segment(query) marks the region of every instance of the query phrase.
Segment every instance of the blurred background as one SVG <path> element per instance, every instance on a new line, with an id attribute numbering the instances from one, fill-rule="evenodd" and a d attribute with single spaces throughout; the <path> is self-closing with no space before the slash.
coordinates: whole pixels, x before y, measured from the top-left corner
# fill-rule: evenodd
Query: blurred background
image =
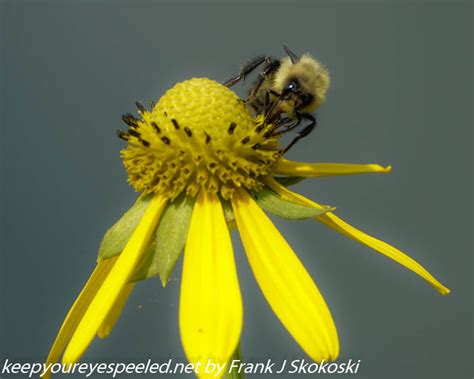
<path id="1" fill-rule="evenodd" d="M 379 254 L 312 221 L 296 222 L 274 220 L 316 281 L 334 316 L 341 342 L 341 362 L 349 358 L 363 361 L 355 378 L 440 378 L 472 379 L 472 288 L 472 1 L 380 1 L 178 2 L 144 1 L 1 1 L 1 137 L 1 265 L 0 359 L 43 362 L 66 313 L 94 267 L 98 247 L 105 230 L 131 206 L 137 195 L 127 184 L 119 153 L 125 144 L 115 136 L 123 113 L 135 111 L 134 102 L 155 100 L 177 82 L 193 77 L 209 77 L 221 82 L 238 71 L 240 63 L 260 53 L 281 57 L 283 43 L 299 54 L 308 51 L 326 65 L 333 77 L 326 104 L 318 111 L 319 127 L 287 154 L 290 159 L 307 161 L 392 164 L 392 174 L 310 179 L 294 188 L 319 202 L 337 207 L 337 214 L 355 226 L 404 250 L 453 291 L 444 298 L 419 277 Z M 114 331 L 106 341 L 95 340 L 82 360 L 90 362 L 185 360 L 177 328 L 181 261 L 166 289 L 157 278 L 140 284 L 132 295 Z M 246 361 L 308 359 L 269 309 L 250 271 L 237 234 L 234 243 L 245 312 L 241 351 Z M 238 85 L 234 89 L 244 96 L 247 86 Z"/>

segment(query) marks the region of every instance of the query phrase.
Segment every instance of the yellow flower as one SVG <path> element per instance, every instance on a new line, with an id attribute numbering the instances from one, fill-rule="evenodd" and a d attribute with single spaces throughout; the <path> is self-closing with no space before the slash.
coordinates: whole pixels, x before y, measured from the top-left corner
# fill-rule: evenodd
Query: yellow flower
<path id="1" fill-rule="evenodd" d="M 268 303 L 283 325 L 301 347 L 314 361 L 335 360 L 339 353 L 338 336 L 330 311 L 312 278 L 286 241 L 261 208 L 283 217 L 296 219 L 313 218 L 385 255 L 418 274 L 444 295 L 450 292 L 419 264 L 399 250 L 351 226 L 336 216 L 330 207 L 317 204 L 286 188 L 293 177 L 316 177 L 368 173 L 386 173 L 391 170 L 376 164 L 348 164 L 292 162 L 283 158 L 276 138 L 269 136 L 272 125 L 266 125 L 262 116 L 253 118 L 242 101 L 231 90 L 209 79 L 192 79 L 178 84 L 166 93 L 149 113 L 140 105 L 140 119 L 125 114 L 124 120 L 131 128 L 126 132 L 119 132 L 120 137 L 128 141 L 128 147 L 121 152 L 130 183 L 142 195 L 134 206 L 104 237 L 96 268 L 68 314 L 47 359 L 48 365 L 61 359 L 67 363 L 77 362 L 97 334 L 102 339 L 110 333 L 136 281 L 160 274 L 164 286 L 184 246 L 184 257 L 180 299 L 179 324 L 184 351 L 190 362 L 203 365 L 209 360 L 221 364 L 227 363 L 238 346 L 243 322 L 243 308 L 228 225 L 235 220 L 253 273 Z M 199 369 L 198 377 L 207 376 Z"/>

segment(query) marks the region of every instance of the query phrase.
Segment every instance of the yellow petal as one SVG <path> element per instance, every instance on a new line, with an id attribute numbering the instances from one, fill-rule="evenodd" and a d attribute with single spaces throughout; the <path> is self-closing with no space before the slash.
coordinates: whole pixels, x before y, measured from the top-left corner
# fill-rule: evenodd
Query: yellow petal
<path id="1" fill-rule="evenodd" d="M 78 361 L 96 334 L 118 298 L 123 288 L 127 283 L 130 275 L 133 271 L 141 256 L 157 224 L 162 211 L 166 203 L 166 199 L 160 195 L 155 195 L 151 201 L 145 213 L 135 231 L 107 277 L 89 306 L 71 339 L 67 347 L 63 357 L 63 363 L 74 363 Z"/>
<path id="2" fill-rule="evenodd" d="M 263 182 L 271 189 L 278 194 L 284 199 L 292 202 L 299 203 L 306 206 L 311 206 L 321 211 L 328 208 L 327 207 L 310 201 L 303 196 L 299 194 L 292 191 L 278 183 L 276 180 L 269 176 L 268 177 L 263 178 Z"/>
<path id="3" fill-rule="evenodd" d="M 201 190 L 195 203 L 185 248 L 181 286 L 179 318 L 181 337 L 185 353 L 189 361 L 193 363 L 201 362 L 204 366 L 209 358 L 215 363 L 223 364 L 227 362 L 237 347 L 241 332 L 243 319 L 243 308 L 230 237 L 220 200 L 217 196 Z M 201 372 L 197 375 L 201 378 L 212 377 Z"/>
<path id="4" fill-rule="evenodd" d="M 416 261 L 401 251 L 390 245 L 363 232 L 347 223 L 338 217 L 333 212 L 329 212 L 316 218 L 321 222 L 342 234 L 359 242 L 381 253 L 416 273 L 430 283 L 440 294 L 444 295 L 449 294 L 450 290 L 443 285 L 435 278 L 423 267 Z"/>
<path id="5" fill-rule="evenodd" d="M 330 312 L 324 300 L 312 279 L 289 245 L 269 219 L 246 191 L 240 189 L 235 192 L 232 202 L 239 232 L 243 242 L 247 256 L 256 279 L 264 295 L 275 313 L 285 327 L 306 353 L 315 361 L 332 360 L 337 358 L 339 351 L 339 346 L 337 332 Z"/>
<path id="6" fill-rule="evenodd" d="M 46 361 L 45 368 L 57 362 L 61 356 L 65 347 L 95 295 L 115 263 L 117 257 L 112 257 L 114 258 L 99 261 L 97 265 L 86 284 L 71 308 L 66 317 L 54 342 Z M 49 371 L 42 377 L 45 379 L 49 379 L 51 372 Z"/>
<path id="7" fill-rule="evenodd" d="M 308 177 L 315 177 L 334 176 L 369 173 L 389 173 L 391 170 L 391 166 L 384 167 L 377 164 L 355 164 L 333 163 L 310 163 L 291 161 L 281 158 L 278 162 L 274 171 L 276 174 L 293 176 Z"/>
<path id="8" fill-rule="evenodd" d="M 135 286 L 135 283 L 129 283 L 124 286 L 119 295 L 112 308 L 109 312 L 107 316 L 97 332 L 98 337 L 102 339 L 107 338 L 111 332 L 115 325 L 122 311 L 124 306 Z"/>
<path id="9" fill-rule="evenodd" d="M 440 294 L 444 295 L 449 294 L 450 290 L 443 285 L 416 261 L 398 249 L 355 228 L 344 221 L 331 212 L 315 217 L 319 221 L 338 232 L 367 246 L 392 259 L 420 276 L 431 284 Z M 300 201 L 302 204 L 317 207 L 322 206 L 298 194 L 293 192 L 282 186 L 272 179 L 266 179 L 266 184 L 272 189 L 289 200 Z"/>

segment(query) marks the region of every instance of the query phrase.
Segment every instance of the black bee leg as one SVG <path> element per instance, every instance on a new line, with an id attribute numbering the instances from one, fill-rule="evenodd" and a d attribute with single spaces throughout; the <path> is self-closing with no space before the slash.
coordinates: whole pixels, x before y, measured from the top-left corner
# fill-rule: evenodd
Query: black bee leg
<path id="1" fill-rule="evenodd" d="M 263 106 L 263 115 L 267 115 L 273 111 L 276 105 L 280 99 L 280 94 L 272 90 L 268 90 L 270 91 L 265 92 L 265 94 Z M 272 102 L 271 100 L 271 96 L 275 97 L 277 99 L 276 100 Z"/>
<path id="2" fill-rule="evenodd" d="M 281 120 L 278 126 L 279 127 L 283 127 L 283 129 L 276 131 L 271 135 L 273 136 L 280 136 L 289 132 L 293 130 L 300 125 L 301 121 L 300 117 L 295 121 L 288 117 L 286 117 L 282 119 Z M 290 122 L 294 122 L 291 125 Z"/>
<path id="3" fill-rule="evenodd" d="M 278 122 L 275 129 L 274 130 L 274 136 L 282 134 L 282 131 L 287 129 L 288 128 L 292 127 L 294 120 L 289 117 L 281 117 L 278 121 Z M 276 130 L 281 129 L 278 131 Z"/>
<path id="4" fill-rule="evenodd" d="M 244 65 L 238 75 L 235 76 L 229 79 L 222 84 L 226 86 L 230 87 L 237 83 L 239 81 L 246 78 L 247 74 L 248 75 L 255 69 L 266 61 L 272 60 L 272 58 L 265 56 L 261 57 L 258 57 L 253 59 Z"/>
<path id="5" fill-rule="evenodd" d="M 275 122 L 275 118 L 278 118 L 279 116 L 278 114 L 274 114 L 274 110 L 275 110 L 280 101 L 279 97 L 276 100 L 272 102 L 268 102 L 264 109 L 263 115 L 264 113 L 265 117 L 264 123 L 268 124 L 271 123 Z"/>
<path id="6" fill-rule="evenodd" d="M 267 63 L 266 65 L 260 73 L 259 77 L 254 84 L 254 85 L 248 97 L 252 97 L 256 95 L 262 84 L 267 76 L 278 69 L 280 66 L 280 61 L 276 59 L 269 57 L 268 56 L 266 61 Z M 271 94 L 275 94 L 278 96 L 280 95 L 275 92 L 276 91 L 270 90 Z"/>
<path id="7" fill-rule="evenodd" d="M 305 137 L 311 133 L 317 125 L 317 123 L 316 119 L 313 115 L 306 113 L 302 114 L 299 114 L 298 117 L 300 119 L 305 119 L 310 121 L 310 123 L 301 130 L 298 134 L 285 149 L 284 148 L 283 154 L 285 153 L 294 145 L 301 139 Z"/>
<path id="8" fill-rule="evenodd" d="M 284 134 L 292 130 L 299 125 L 300 121 L 296 121 L 296 123 L 293 118 L 288 117 L 285 117 L 281 118 L 276 122 L 274 124 L 271 129 L 270 129 L 265 133 L 264 137 L 267 138 L 279 136 Z"/>
<path id="9" fill-rule="evenodd" d="M 281 132 L 281 134 L 285 133 L 288 129 L 292 130 L 295 127 L 299 125 L 300 121 L 301 120 L 297 120 L 295 124 L 295 120 L 289 117 L 282 117 L 279 123 L 279 127 L 283 128 Z"/>
<path id="10" fill-rule="evenodd" d="M 273 107 L 273 103 L 271 102 L 270 93 L 271 92 L 265 92 L 265 94 L 263 102 L 263 110 L 262 114 L 266 116 L 267 117 L 271 111 Z"/>
<path id="11" fill-rule="evenodd" d="M 280 125 L 280 118 L 281 112 L 276 113 L 274 112 L 281 100 L 281 95 L 275 91 L 271 90 L 265 93 L 265 102 L 263 108 L 263 112 L 262 112 L 265 117 L 264 123 L 267 124 L 274 123 L 278 122 L 273 129 L 277 129 Z M 275 97 L 272 102 L 271 96 Z"/>

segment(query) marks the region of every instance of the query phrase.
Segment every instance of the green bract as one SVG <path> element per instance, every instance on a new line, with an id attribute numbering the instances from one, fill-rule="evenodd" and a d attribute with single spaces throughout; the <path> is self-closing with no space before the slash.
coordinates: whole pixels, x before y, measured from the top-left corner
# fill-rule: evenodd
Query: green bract
<path id="1" fill-rule="evenodd" d="M 134 282 L 150 278 L 158 275 L 165 287 L 184 248 L 188 230 L 194 202 L 194 198 L 183 193 L 175 200 L 167 204 L 159 223 L 151 239 L 139 264 L 131 277 L 130 281 Z M 148 207 L 152 195 L 139 196 L 135 203 L 104 235 L 99 251 L 99 259 L 108 259 L 121 253 Z M 286 200 L 270 189 L 266 187 L 252 195 L 262 208 L 276 216 L 291 220 L 299 220 L 318 216 L 334 209 L 328 206 L 322 209 L 306 206 Z M 221 199 L 226 220 L 231 228 L 236 222 L 230 202 Z M 283 178 L 286 185 L 293 184 L 299 182 L 301 178 Z"/>
<path id="2" fill-rule="evenodd" d="M 267 187 L 257 192 L 251 193 L 256 200 L 260 207 L 276 216 L 286 219 L 293 220 L 297 220 L 306 219 L 321 215 L 334 209 L 333 207 L 326 206 L 322 209 L 306 206 L 292 202 L 282 198 L 282 197 Z"/>
<path id="3" fill-rule="evenodd" d="M 159 275 L 163 285 L 166 286 L 176 263 L 184 248 L 194 203 L 194 198 L 182 194 L 174 201 L 168 204 L 164 211 L 153 238 L 149 244 L 143 258 L 132 276 L 131 281 L 137 281 L 142 280 Z"/>
<path id="4" fill-rule="evenodd" d="M 293 176 L 277 176 L 273 178 L 277 181 L 277 182 L 286 187 L 299 183 L 305 179 L 307 179 L 305 177 Z"/>
<path id="5" fill-rule="evenodd" d="M 102 240 L 98 253 L 99 259 L 107 259 L 119 254 L 122 252 L 144 214 L 153 195 L 147 195 L 145 196 L 140 196 L 132 207 L 107 231 Z"/>

